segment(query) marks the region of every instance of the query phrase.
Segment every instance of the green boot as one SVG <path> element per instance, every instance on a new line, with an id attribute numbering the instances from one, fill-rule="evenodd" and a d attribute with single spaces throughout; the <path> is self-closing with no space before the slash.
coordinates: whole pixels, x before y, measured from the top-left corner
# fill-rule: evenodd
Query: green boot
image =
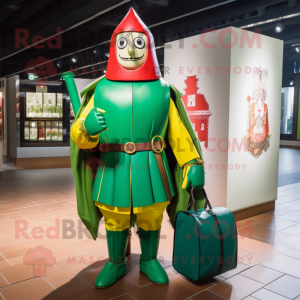
<path id="1" fill-rule="evenodd" d="M 142 253 L 140 257 L 140 271 L 146 275 L 153 283 L 164 285 L 168 283 L 168 277 L 165 270 L 160 264 L 157 259 L 157 254 L 158 250 L 160 233 L 160 229 L 153 231 L 146 231 L 139 227 L 139 233 L 141 248 Z"/>
<path id="2" fill-rule="evenodd" d="M 109 261 L 105 265 L 98 275 L 95 281 L 95 288 L 105 288 L 115 283 L 118 279 L 126 274 L 126 259 L 125 254 L 127 243 L 128 237 L 128 233 L 129 229 L 128 228 L 122 231 L 112 231 L 106 230 L 107 234 L 107 240 L 109 256 Z"/>

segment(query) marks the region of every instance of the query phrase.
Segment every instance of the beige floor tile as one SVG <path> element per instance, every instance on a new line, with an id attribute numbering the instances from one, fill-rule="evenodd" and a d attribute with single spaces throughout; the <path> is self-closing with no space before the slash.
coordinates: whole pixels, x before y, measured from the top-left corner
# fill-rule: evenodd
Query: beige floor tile
<path id="1" fill-rule="evenodd" d="M 235 275 L 247 269 L 248 268 L 250 267 L 242 263 L 240 263 L 236 266 L 238 267 L 234 269 L 225 273 L 222 273 L 221 276 L 225 278 L 226 279 L 227 279 L 234 276 Z"/>
<path id="2" fill-rule="evenodd" d="M 140 300 L 161 299 L 167 300 L 170 299 L 175 300 L 179 300 L 185 299 L 199 292 L 212 286 L 212 283 L 204 283 L 198 286 L 188 281 L 179 275 L 175 275 L 169 278 L 169 284 L 164 286 L 154 284 L 150 284 L 143 287 L 142 288 L 130 293 L 133 297 Z"/>
<path id="3" fill-rule="evenodd" d="M 58 263 L 58 261 L 66 260 L 73 257 L 79 256 L 83 253 L 75 249 L 71 246 L 66 243 L 62 240 L 57 240 L 52 242 L 51 242 L 44 245 L 42 244 L 45 248 L 50 250 Z"/>
<path id="4" fill-rule="evenodd" d="M 105 264 L 108 258 L 108 250 L 106 249 L 102 249 L 97 251 L 85 254 L 78 256 L 69 257 L 68 259 L 57 262 L 56 261 L 56 266 L 60 269 L 62 269 L 69 268 L 75 265 L 82 264 L 83 264 L 93 269 L 101 267 Z"/>
<path id="5" fill-rule="evenodd" d="M 77 284 L 82 282 L 82 279 L 77 276 L 75 277 L 64 278 L 50 283 L 56 289 L 61 288 L 68 287 L 72 286 L 77 285 Z"/>
<path id="6" fill-rule="evenodd" d="M 239 246 L 238 249 L 238 255 L 239 257 L 243 257 L 248 255 L 252 253 L 252 251 L 247 249 L 245 249 Z"/>
<path id="7" fill-rule="evenodd" d="M 241 246 L 240 243 L 248 240 L 252 240 L 254 238 L 247 237 L 246 235 L 242 235 L 238 233 L 237 234 L 238 242 L 239 246 Z"/>
<path id="8" fill-rule="evenodd" d="M 0 253 L 7 259 L 26 255 L 29 249 L 31 249 L 38 243 L 37 240 L 29 240 L 31 241 L 26 240 L 26 242 L 22 242 L 15 245 L 11 245 L 6 247 L 0 248 Z"/>
<path id="9" fill-rule="evenodd" d="M 274 215 L 272 214 L 265 213 L 263 214 L 257 215 L 250 218 L 253 219 L 255 221 L 260 222 L 268 220 L 270 220 L 274 219 Z"/>
<path id="10" fill-rule="evenodd" d="M 23 263 L 20 264 L 14 265 L 2 268 L 0 272 L 7 281 L 11 284 L 22 281 L 32 278 L 40 276 L 41 274 L 45 274 L 46 277 L 49 273 L 54 272 L 58 270 L 56 266 L 45 266 L 31 265 L 27 265 Z"/>
<path id="11" fill-rule="evenodd" d="M 289 245 L 277 242 L 269 242 L 265 240 L 257 239 L 249 239 L 239 243 L 239 247 L 240 246 L 244 248 L 261 254 L 270 256 L 275 255 L 281 252 L 282 252 L 290 247 Z"/>
<path id="12" fill-rule="evenodd" d="M 136 299 L 134 298 L 128 294 L 126 294 L 121 296 L 115 299 L 119 300 L 132 300 Z"/>
<path id="13" fill-rule="evenodd" d="M 136 284 L 124 277 L 120 279 L 112 286 L 105 289 L 95 289 L 94 287 L 94 283 L 97 276 L 101 270 L 102 269 L 96 269 L 80 274 L 80 278 L 81 278 L 91 286 L 91 290 L 89 292 L 81 293 L 76 294 L 78 295 L 73 295 L 71 299 L 75 300 L 80 299 L 93 299 L 99 299 L 103 300 L 110 299 L 129 292 L 139 289 L 140 287 Z"/>
<path id="14" fill-rule="evenodd" d="M 62 285 L 59 289 L 59 293 L 63 295 L 65 297 L 71 297 L 80 293 L 84 294 L 85 292 L 89 292 L 89 291 L 94 288 L 92 287 L 88 284 L 82 280 L 81 281 L 74 284 L 75 279 L 72 279 L 72 280 L 63 286 Z"/>
<path id="15" fill-rule="evenodd" d="M 25 255 L 23 256 L 21 256 L 8 259 L 9 263 L 13 265 L 23 263 L 24 261 L 24 259 Z"/>
<path id="16" fill-rule="evenodd" d="M 94 246 L 96 250 L 97 249 L 101 249 L 108 245 L 107 244 L 106 240 L 100 241 L 98 238 L 96 241 L 92 239 L 87 239 L 89 240 L 83 239 L 79 240 L 77 240 L 71 241 L 73 240 L 68 241 L 68 245 L 69 243 L 73 248 L 78 249 L 81 247 L 86 246 Z"/>
<path id="17" fill-rule="evenodd" d="M 300 211 L 296 211 L 283 215 L 282 215 L 278 218 L 281 219 L 292 221 L 296 221 L 300 219 Z M 293 207 L 292 205 L 291 208 Z"/>
<path id="18" fill-rule="evenodd" d="M 111 288 L 101 289 L 90 288 L 92 289 L 88 290 L 63 298 L 66 300 L 80 300 L 84 299 L 93 300 L 100 300 L 98 299 L 105 300 L 114 299 L 118 300 L 121 299 L 130 300 L 134 300 L 134 298 L 130 298 L 128 294 L 124 296 L 124 293 L 120 294 L 123 296 L 115 298 L 114 295 L 117 294 L 116 290 L 112 290 Z M 122 286 L 120 289 L 121 293 L 124 290 Z"/>
<path id="19" fill-rule="evenodd" d="M 0 236 L 0 249 L 4 247 L 7 247 L 11 245 L 10 241 L 7 240 L 2 237 L 4 236 Z"/>
<path id="20" fill-rule="evenodd" d="M 246 218 L 248 219 L 241 220 L 236 222 L 237 229 L 244 228 L 244 227 L 253 226 L 253 225 L 258 223 L 260 222 L 256 221 L 252 218 Z"/>
<path id="21" fill-rule="evenodd" d="M 293 248 L 289 248 L 291 249 L 287 249 L 287 250 L 282 252 L 281 254 L 291 257 L 298 259 L 300 259 L 300 250 L 295 249 Z"/>
<path id="22" fill-rule="evenodd" d="M 300 295 L 300 279 L 288 275 L 284 275 L 266 286 L 265 285 L 265 289 L 269 290 L 275 293 L 288 298 L 293 299 L 298 296 Z"/>
<path id="23" fill-rule="evenodd" d="M 300 244 L 300 237 L 291 235 L 282 239 L 278 240 L 279 242 L 287 244 L 292 246 L 296 246 L 296 245 Z"/>
<path id="24" fill-rule="evenodd" d="M 274 214 L 276 217 L 288 214 L 293 212 L 295 211 L 287 207 L 286 209 L 286 207 L 282 208 L 283 207 L 277 207 L 274 213 Z M 285 205 L 289 205 L 291 204 L 287 204 Z"/>
<path id="25" fill-rule="evenodd" d="M 6 260 L 2 260 L 4 261 L 0 261 L 0 272 L 1 274 L 1 269 L 12 265 Z"/>
<path id="26" fill-rule="evenodd" d="M 268 284 L 278 278 L 284 275 L 283 273 L 277 271 L 258 265 L 255 266 L 250 268 L 240 273 L 240 275 L 242 275 L 249 278 L 259 282 L 263 284 Z"/>
<path id="27" fill-rule="evenodd" d="M 269 220 L 267 220 L 263 221 L 259 223 L 260 226 L 268 228 L 273 230 L 280 231 L 292 226 L 296 225 L 296 222 L 288 221 L 290 220 L 285 220 L 277 218 Z"/>
<path id="28" fill-rule="evenodd" d="M 264 261 L 268 260 L 270 257 L 270 256 L 259 254 L 261 253 L 256 253 L 254 252 L 244 257 L 243 258 L 243 263 L 249 266 L 253 266 L 262 263 Z"/>
<path id="29" fill-rule="evenodd" d="M 290 257 L 280 254 L 279 254 L 266 261 L 262 263 L 261 264 L 261 265 L 272 269 L 281 272 L 295 277 L 300 278 L 300 260 Z"/>
<path id="30" fill-rule="evenodd" d="M 70 245 L 80 252 L 85 254 L 87 253 L 94 252 L 98 250 L 103 250 L 107 249 L 107 244 L 102 242 L 100 242 L 96 243 L 97 242 L 93 241 L 95 243 L 88 244 L 83 244 L 80 246 L 75 248 L 73 244 Z"/>
<path id="31" fill-rule="evenodd" d="M 300 250 L 300 244 L 297 245 L 292 247 L 294 249 Z"/>
<path id="32" fill-rule="evenodd" d="M 18 213 L 23 217 L 27 217 L 31 216 L 29 217 L 40 215 L 44 215 L 49 212 L 51 211 L 44 207 L 35 207 L 37 208 L 33 208 L 24 210 L 20 210 Z"/>
<path id="33" fill-rule="evenodd" d="M 264 285 L 258 282 L 240 275 L 236 275 L 226 280 L 218 283 L 209 289 L 211 291 L 227 299 L 234 300 L 239 300 L 245 298 L 245 297 L 250 295 L 264 286 Z"/>
<path id="34" fill-rule="evenodd" d="M 61 270 L 57 270 L 53 272 L 49 273 L 47 273 L 45 277 L 47 281 L 51 283 L 61 279 L 73 277 L 77 276 L 82 270 L 86 271 L 90 270 L 87 266 L 83 264 L 79 264 L 72 267 Z"/>
<path id="35" fill-rule="evenodd" d="M 285 297 L 284 297 L 278 294 L 277 294 L 265 289 L 261 289 L 253 294 L 253 295 L 255 298 L 252 297 L 251 300 L 254 299 L 254 300 L 258 299 L 263 300 L 285 300 L 290 299 Z M 243 300 L 247 300 L 249 298 L 247 298 Z"/>
<path id="36" fill-rule="evenodd" d="M 276 202 L 280 203 L 284 203 L 299 199 L 300 198 L 299 193 L 300 192 L 297 192 L 292 194 L 286 195 L 279 197 L 278 198 Z"/>
<path id="37" fill-rule="evenodd" d="M 261 223 L 258 223 L 258 224 L 251 226 L 242 228 L 238 230 L 239 234 L 244 235 L 245 235 L 250 238 L 256 237 L 262 239 L 270 241 L 276 241 L 284 238 L 289 236 L 288 233 L 284 233 L 284 231 L 279 232 L 279 231 L 272 230 L 258 225 Z"/>
<path id="38" fill-rule="evenodd" d="M 300 227 L 298 226 L 293 226 L 289 227 L 285 229 L 281 230 L 281 232 L 293 235 L 297 235 L 300 234 Z"/>
<path id="39" fill-rule="evenodd" d="M 0 287 L 3 287 L 9 285 L 9 283 L 1 274 L 0 272 Z"/>
<path id="40" fill-rule="evenodd" d="M 224 300 L 224 298 L 207 290 L 208 291 L 204 291 L 199 293 L 195 295 L 190 297 L 189 299 L 194 300 Z"/>
<path id="41" fill-rule="evenodd" d="M 41 277 L 33 279 L 24 281 L 19 283 L 1 288 L 0 292 L 6 300 L 16 300 L 20 299 L 25 300 L 40 300 L 47 296 L 47 300 L 60 300 L 64 298 L 56 291 L 55 292 L 52 286 L 48 283 Z"/>

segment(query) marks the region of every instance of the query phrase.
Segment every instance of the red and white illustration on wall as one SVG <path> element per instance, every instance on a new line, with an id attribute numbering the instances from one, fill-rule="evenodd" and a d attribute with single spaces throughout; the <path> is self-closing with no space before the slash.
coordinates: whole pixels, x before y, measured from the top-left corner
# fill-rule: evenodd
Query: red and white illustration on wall
<path id="1" fill-rule="evenodd" d="M 208 146 L 208 137 L 209 121 L 209 117 L 213 114 L 209 110 L 209 105 L 204 96 L 198 92 L 198 84 L 197 84 L 199 80 L 196 75 L 192 76 L 187 76 L 185 83 L 186 85 L 184 89 L 185 93 L 182 97 L 182 99 L 192 124 L 194 130 L 200 142 L 205 142 L 204 146 L 207 148 Z"/>
<path id="2" fill-rule="evenodd" d="M 244 136 L 246 144 L 247 151 L 257 159 L 262 153 L 267 151 L 270 145 L 270 141 L 271 135 L 269 131 L 268 105 L 265 103 L 267 98 L 267 91 L 268 71 L 264 69 L 260 69 L 258 72 L 255 67 L 252 72 L 254 83 L 252 97 L 249 94 L 247 97 L 248 108 L 247 117 L 247 134 Z"/>

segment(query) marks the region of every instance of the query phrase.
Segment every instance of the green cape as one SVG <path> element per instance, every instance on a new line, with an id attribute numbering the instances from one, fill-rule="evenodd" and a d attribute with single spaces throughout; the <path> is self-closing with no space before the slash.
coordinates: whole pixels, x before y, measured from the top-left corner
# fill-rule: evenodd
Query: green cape
<path id="1" fill-rule="evenodd" d="M 79 149 L 71 138 L 70 140 L 71 158 L 72 169 L 75 178 L 78 214 L 84 224 L 94 239 L 96 239 L 98 234 L 98 228 L 102 215 L 92 198 L 93 182 L 94 184 L 93 171 L 86 163 L 94 157 L 99 158 L 99 151 L 97 147 L 93 149 L 87 150 Z M 182 189 L 183 175 L 183 168 L 180 167 L 171 149 L 170 145 L 167 145 L 166 154 L 169 164 L 175 186 L 176 194 L 173 198 L 171 204 L 167 206 L 167 211 L 172 225 L 174 226 L 175 218 L 178 211 L 186 211 L 190 195 L 190 189 L 187 191 Z M 171 96 L 178 110 L 181 119 L 188 131 L 200 156 L 203 160 L 200 143 L 193 129 L 181 98 L 182 94 L 170 83 Z M 81 91 L 81 97 L 83 97 L 83 101 L 79 111 L 74 121 L 75 122 L 88 103 L 92 96 L 97 85 L 105 76 L 103 76 L 93 82 Z M 204 207 L 204 198 L 201 190 L 197 191 L 194 191 L 194 196 L 197 202 L 198 208 Z M 136 223 L 136 217 L 134 214 L 131 218 L 131 227 Z"/>

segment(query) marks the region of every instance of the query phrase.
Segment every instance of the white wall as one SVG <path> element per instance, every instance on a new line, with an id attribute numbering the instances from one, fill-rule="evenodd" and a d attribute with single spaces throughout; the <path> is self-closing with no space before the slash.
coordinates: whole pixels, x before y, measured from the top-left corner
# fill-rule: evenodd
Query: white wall
<path id="1" fill-rule="evenodd" d="M 169 68 L 169 72 L 165 72 L 165 78 L 174 85 L 183 93 L 185 76 L 198 75 L 199 80 L 198 85 L 199 87 L 198 92 L 204 95 L 209 105 L 209 109 L 212 114 L 209 119 L 209 138 L 214 139 L 209 144 L 209 149 L 204 147 L 204 143 L 201 143 L 204 160 L 206 164 L 206 183 L 205 187 L 210 200 L 214 206 L 226 206 L 227 184 L 227 169 L 222 169 L 222 165 L 227 166 L 228 162 L 228 157 L 227 152 L 218 151 L 218 148 L 225 147 L 222 138 L 228 138 L 229 109 L 230 75 L 225 73 L 225 67 L 230 66 L 230 49 L 226 49 L 219 47 L 211 50 L 200 43 L 199 35 L 184 39 L 184 44 L 182 49 L 178 41 L 165 44 L 165 68 Z M 218 43 L 218 34 L 209 33 L 206 37 L 206 42 L 210 44 Z M 225 41 L 230 44 L 230 36 L 225 36 Z M 195 50 L 192 45 L 198 45 Z M 207 68 L 211 68 L 211 75 Z M 219 75 L 217 68 L 219 68 Z"/>
<path id="2" fill-rule="evenodd" d="M 268 70 L 267 95 L 265 102 L 268 106 L 269 124 L 269 131 L 271 134 L 270 145 L 269 149 L 257 158 L 244 151 L 229 151 L 228 156 L 229 164 L 236 165 L 245 166 L 245 171 L 241 172 L 237 170 L 228 171 L 227 207 L 232 210 L 236 210 L 277 199 L 278 171 L 280 128 L 281 98 L 283 43 L 279 40 L 262 35 L 260 35 L 261 41 L 261 49 L 255 46 L 251 48 L 246 47 L 242 50 L 239 46 L 232 48 L 231 55 L 231 69 L 238 66 L 245 70 L 246 66 L 255 67 Z M 247 127 L 247 96 L 252 94 L 254 85 L 251 74 L 240 73 L 231 72 L 230 87 L 229 139 L 231 142 L 234 138 L 238 139 L 247 133 Z M 241 29 L 233 28 L 240 38 Z"/>
<path id="3" fill-rule="evenodd" d="M 183 93 L 185 76 L 197 75 L 199 79 L 199 87 L 198 92 L 204 95 L 209 104 L 209 109 L 212 114 L 209 119 L 209 130 L 208 134 L 210 141 L 207 149 L 201 142 L 206 168 L 206 190 L 213 205 L 226 206 L 232 210 L 237 210 L 276 199 L 277 193 L 279 146 L 280 112 L 281 84 L 283 48 L 283 42 L 266 36 L 261 36 L 261 49 L 256 42 L 250 48 L 248 43 L 241 44 L 241 29 L 229 28 L 208 33 L 207 32 L 204 43 L 203 36 L 196 36 L 165 44 L 165 78 L 173 84 Z M 247 132 L 247 96 L 253 91 L 252 74 L 246 74 L 253 68 L 259 66 L 263 69 L 267 69 L 269 73 L 266 102 L 269 109 L 269 121 L 271 137 L 270 148 L 258 158 L 251 156 L 243 146 L 239 151 L 237 145 L 243 145 L 243 139 Z M 228 46 L 235 41 L 233 37 L 238 39 L 235 46 Z M 198 74 L 199 66 L 203 74 Z M 250 31 L 247 36 L 252 37 Z M 236 143 L 234 149 L 232 143 Z"/>

